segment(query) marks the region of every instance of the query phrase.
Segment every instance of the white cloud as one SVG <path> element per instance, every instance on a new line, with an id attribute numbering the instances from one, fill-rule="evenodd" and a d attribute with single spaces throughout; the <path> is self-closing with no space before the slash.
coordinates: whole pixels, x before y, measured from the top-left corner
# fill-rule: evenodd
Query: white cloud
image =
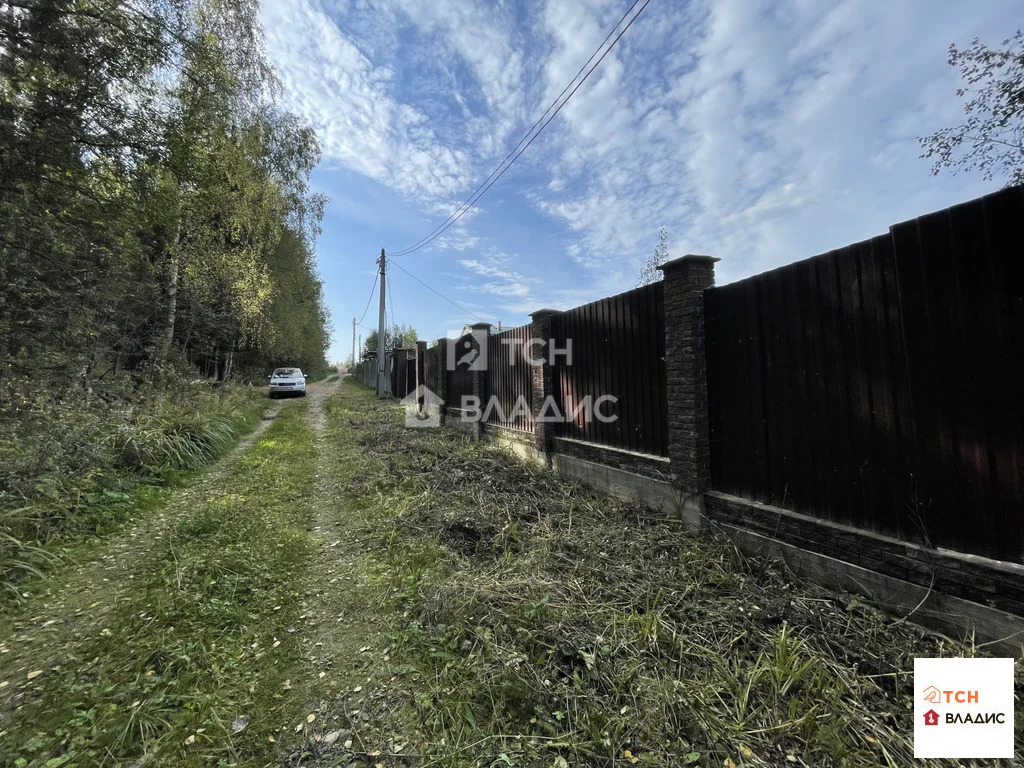
<path id="1" fill-rule="evenodd" d="M 659 225 L 668 226 L 674 255 L 693 251 L 720 256 L 719 277 L 735 279 L 882 232 L 892 223 L 992 189 L 976 179 L 931 178 L 914 139 L 958 120 L 957 75 L 945 63 L 946 46 L 976 36 L 999 42 L 1018 24 L 1016 0 L 995 0 L 968 6 L 954 0 L 844 0 L 826 4 L 805 0 L 694 0 L 685 4 L 658 0 L 650 7 L 501 183 L 505 197 L 525 200 L 534 213 L 497 206 L 484 216 L 476 208 L 432 245 L 458 260 L 465 288 L 488 296 L 487 311 L 526 312 L 548 304 L 563 306 L 629 288 L 655 243 Z M 365 175 L 416 202 L 423 213 L 440 223 L 483 178 L 580 68 L 627 6 L 617 0 L 545 0 L 541 5 L 501 0 L 264 0 L 268 50 L 280 72 L 289 106 L 312 122 L 324 144 L 326 162 Z M 497 229 L 539 216 L 560 243 L 557 255 L 501 256 L 513 246 L 493 237 Z"/>
<path id="2" fill-rule="evenodd" d="M 341 30 L 331 16 L 305 0 L 265 2 L 262 11 L 268 50 L 282 80 L 287 106 L 308 120 L 320 136 L 327 164 L 337 163 L 417 199 L 429 199 L 452 195 L 465 186 L 471 178 L 469 157 L 464 150 L 443 143 L 420 107 L 397 100 L 394 72 L 390 67 L 373 63 Z M 334 12 L 344 14 L 345 7 L 337 7 Z"/>

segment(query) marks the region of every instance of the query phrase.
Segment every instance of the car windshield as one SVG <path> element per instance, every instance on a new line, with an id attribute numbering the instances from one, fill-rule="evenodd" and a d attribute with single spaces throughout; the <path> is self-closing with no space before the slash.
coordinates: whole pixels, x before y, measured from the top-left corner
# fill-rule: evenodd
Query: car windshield
<path id="1" fill-rule="evenodd" d="M 299 369 L 291 368 L 279 368 L 274 371 L 273 376 L 296 376 L 301 375 L 301 371 Z"/>

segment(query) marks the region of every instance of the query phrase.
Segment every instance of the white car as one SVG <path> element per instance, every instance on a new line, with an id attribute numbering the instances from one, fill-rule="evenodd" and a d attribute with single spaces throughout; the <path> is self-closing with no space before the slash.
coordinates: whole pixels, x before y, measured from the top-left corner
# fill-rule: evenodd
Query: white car
<path id="1" fill-rule="evenodd" d="M 269 378 L 269 397 L 274 398 L 281 395 L 297 394 L 304 397 L 306 393 L 306 377 L 299 368 L 277 368 Z"/>

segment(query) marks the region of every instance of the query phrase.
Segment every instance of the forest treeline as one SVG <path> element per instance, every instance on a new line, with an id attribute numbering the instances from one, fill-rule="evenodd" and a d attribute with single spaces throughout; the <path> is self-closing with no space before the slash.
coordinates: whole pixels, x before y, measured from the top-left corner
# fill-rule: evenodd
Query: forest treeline
<path id="1" fill-rule="evenodd" d="M 314 258 L 324 200 L 310 189 L 309 177 L 321 154 L 312 129 L 281 107 L 279 84 L 263 50 L 258 0 L 0 0 L 0 586 L 9 596 L 22 597 L 24 577 L 47 566 L 69 538 L 102 534 L 130 519 L 139 505 L 182 472 L 198 469 L 224 451 L 259 418 L 264 391 L 243 384 L 263 384 L 272 367 L 298 364 L 314 379 L 324 371 L 328 320 Z"/>
<path id="2" fill-rule="evenodd" d="M 60 377 L 61 385 L 89 390 L 97 379 L 126 370 L 142 383 L 159 377 L 163 367 L 185 359 L 207 376 L 263 376 L 268 367 L 288 363 L 308 370 L 323 369 L 327 319 L 312 253 L 324 201 L 309 188 L 309 175 L 321 155 L 313 130 L 279 106 L 279 86 L 263 49 L 258 0 L 15 0 L 0 2 L 0 344 L 0 359 L 9 376 Z"/>

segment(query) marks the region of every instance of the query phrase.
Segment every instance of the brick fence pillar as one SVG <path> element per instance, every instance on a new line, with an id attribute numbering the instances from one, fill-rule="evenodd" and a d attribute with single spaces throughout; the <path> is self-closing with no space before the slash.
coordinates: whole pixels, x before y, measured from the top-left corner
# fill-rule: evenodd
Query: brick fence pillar
<path id="1" fill-rule="evenodd" d="M 491 323 L 479 322 L 470 326 L 471 332 L 480 345 L 481 354 L 484 358 L 481 365 L 471 371 L 471 395 L 476 398 L 480 405 L 481 413 L 486 409 L 489 395 L 489 374 L 486 355 L 490 337 Z M 483 422 L 481 417 L 472 422 L 470 433 L 473 440 L 481 440 L 483 433 Z"/>
<path id="2" fill-rule="evenodd" d="M 550 454 L 553 442 L 555 423 L 541 423 L 542 408 L 549 397 L 553 397 L 554 389 L 554 368 L 551 363 L 552 322 L 555 316 L 562 314 L 559 310 L 541 309 L 531 314 L 531 343 L 528 352 L 530 358 L 537 362 L 532 368 L 532 413 L 534 424 L 534 444 L 536 449 L 543 454 L 546 462 L 550 464 Z"/>
<path id="3" fill-rule="evenodd" d="M 446 406 L 448 395 L 448 363 L 449 341 L 448 337 L 442 337 L 437 340 L 438 352 L 438 373 L 437 390 L 435 393 L 440 401 L 439 407 L 439 416 L 442 423 L 444 422 L 446 411 Z"/>
<path id="4" fill-rule="evenodd" d="M 714 264 L 720 259 L 698 255 L 687 255 L 658 266 L 664 275 L 665 339 L 667 394 L 668 448 L 673 482 L 681 493 L 683 519 L 687 526 L 695 529 L 700 527 L 704 509 L 704 493 L 709 490 L 711 465 L 706 368 L 706 346 L 704 316 L 704 290 L 714 286 Z"/>
<path id="5" fill-rule="evenodd" d="M 417 340 L 415 348 L 415 390 L 417 393 L 417 404 L 418 410 L 422 410 L 423 402 L 423 388 L 425 385 L 425 358 L 428 342 L 423 340 Z"/>

